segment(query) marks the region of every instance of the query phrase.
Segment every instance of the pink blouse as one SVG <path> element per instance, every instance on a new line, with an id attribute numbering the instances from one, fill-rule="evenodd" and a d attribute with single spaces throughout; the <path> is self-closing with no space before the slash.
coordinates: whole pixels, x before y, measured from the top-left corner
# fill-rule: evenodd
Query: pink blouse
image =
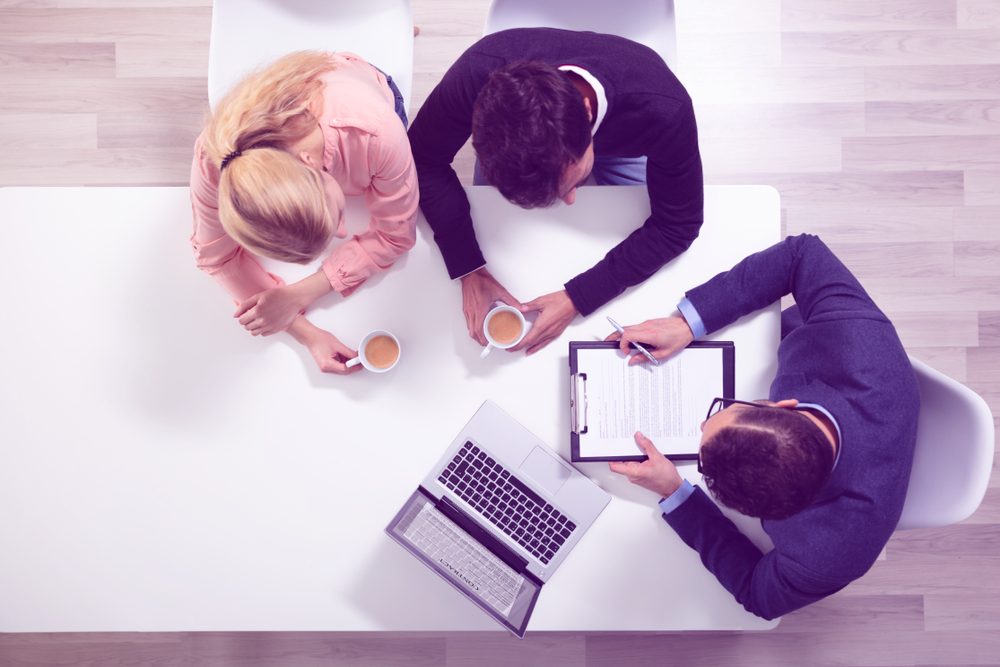
<path id="1" fill-rule="evenodd" d="M 394 98 L 383 74 L 360 58 L 348 53 L 332 54 L 337 68 L 323 75 L 323 105 L 320 123 L 325 140 L 324 167 L 339 184 L 346 195 L 364 195 L 371 216 L 368 229 L 334 248 L 321 266 L 333 288 L 346 296 L 370 276 L 389 267 L 414 244 L 418 197 L 417 179 L 406 131 L 394 110 Z M 210 160 L 204 150 L 204 134 L 196 140 L 190 180 L 194 225 L 191 241 L 197 266 L 211 275 L 238 302 L 261 291 L 284 284 L 280 278 L 265 271 L 254 256 L 225 233 L 218 216 L 219 165 Z M 347 236 L 342 223 L 335 233 L 340 239 Z"/>

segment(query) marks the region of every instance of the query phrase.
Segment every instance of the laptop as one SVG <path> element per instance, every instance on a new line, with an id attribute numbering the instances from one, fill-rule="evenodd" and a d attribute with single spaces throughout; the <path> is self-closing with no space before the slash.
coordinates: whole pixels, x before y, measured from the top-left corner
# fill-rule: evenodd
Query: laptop
<path id="1" fill-rule="evenodd" d="M 492 402 L 485 401 L 385 529 L 388 535 L 517 637 L 522 638 L 541 589 L 610 501 L 611 496 L 559 457 L 555 452 Z"/>

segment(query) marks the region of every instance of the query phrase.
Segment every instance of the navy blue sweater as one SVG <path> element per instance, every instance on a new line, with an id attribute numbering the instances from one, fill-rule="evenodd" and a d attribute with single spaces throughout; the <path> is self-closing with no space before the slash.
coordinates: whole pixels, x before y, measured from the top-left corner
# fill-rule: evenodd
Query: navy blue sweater
<path id="1" fill-rule="evenodd" d="M 450 163 L 470 136 L 473 103 L 492 72 L 515 60 L 541 61 L 556 66 L 571 64 L 588 70 L 606 88 L 607 112 L 593 140 L 596 156 L 629 157 L 647 156 L 647 180 L 651 206 L 651 217 L 593 267 L 566 283 L 566 290 L 580 313 L 586 316 L 633 284 L 639 284 L 688 247 L 697 236 L 703 217 L 703 178 L 692 104 L 685 90 L 654 50 L 617 36 L 543 28 L 505 30 L 485 37 L 468 49 L 447 72 L 421 108 L 408 133 L 419 179 L 421 209 L 432 229 L 451 278 L 462 276 L 486 263 L 476 240 L 467 197 Z"/>
<path id="2" fill-rule="evenodd" d="M 784 333 L 778 351 L 778 371 L 768 394 L 772 400 L 791 398 L 824 406 L 837 420 L 842 436 L 839 462 L 814 504 L 785 520 L 766 520 L 761 523 L 775 548 L 764 556 L 700 489 L 664 518 L 687 544 L 698 551 L 704 564 L 748 611 L 770 620 L 836 592 L 869 570 L 896 526 L 906 494 L 916 435 L 919 399 L 914 372 L 892 325 L 849 271 L 816 236 L 795 236 L 750 257 L 687 294 L 710 333 L 791 293 L 801 315 L 801 323 Z"/>

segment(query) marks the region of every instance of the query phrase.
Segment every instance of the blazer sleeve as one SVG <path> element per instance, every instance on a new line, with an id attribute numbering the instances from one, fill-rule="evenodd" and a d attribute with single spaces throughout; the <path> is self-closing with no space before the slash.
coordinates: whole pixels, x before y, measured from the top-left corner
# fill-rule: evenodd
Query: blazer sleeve
<path id="1" fill-rule="evenodd" d="M 698 145 L 696 124 L 692 104 L 688 100 L 665 124 L 661 141 L 651 148 L 647 158 L 647 185 L 650 201 L 651 213 L 642 226 L 631 233 L 626 239 L 610 250 L 598 264 L 567 282 L 564 287 L 581 315 L 587 316 L 629 287 L 642 283 L 668 262 L 686 250 L 698 235 L 703 221 L 704 193 L 702 165 Z"/>
<path id="2" fill-rule="evenodd" d="M 408 132 L 420 190 L 420 207 L 433 233 L 451 278 L 457 278 L 484 265 L 485 261 L 475 235 L 468 198 L 452 166 L 455 156 L 471 135 L 472 112 L 476 98 L 488 73 L 474 74 L 472 53 L 466 52 L 449 69 L 422 106 Z"/>
<path id="3" fill-rule="evenodd" d="M 741 533 L 700 488 L 696 487 L 694 493 L 683 503 L 663 518 L 686 544 L 697 551 L 704 565 L 747 611 L 769 620 L 803 607 L 840 590 L 847 584 L 810 571 L 788 557 L 774 551 L 764 554 Z"/>
<path id="4" fill-rule="evenodd" d="M 765 307 L 789 294 L 793 296 L 806 323 L 853 316 L 889 322 L 854 276 L 818 237 L 805 234 L 788 238 L 770 248 L 749 256 L 730 270 L 719 274 L 700 286 L 688 291 L 686 295 L 696 309 L 709 333 L 724 327 L 743 316 Z"/>

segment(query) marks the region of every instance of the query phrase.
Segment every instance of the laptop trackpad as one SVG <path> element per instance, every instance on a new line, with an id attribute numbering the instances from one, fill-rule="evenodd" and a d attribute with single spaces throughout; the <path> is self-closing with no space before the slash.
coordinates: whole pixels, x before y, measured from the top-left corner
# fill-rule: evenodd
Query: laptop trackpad
<path id="1" fill-rule="evenodd" d="M 551 454 L 540 447 L 535 447 L 521 465 L 520 470 L 545 489 L 553 496 L 557 494 L 564 483 L 573 473 L 564 466 Z"/>

